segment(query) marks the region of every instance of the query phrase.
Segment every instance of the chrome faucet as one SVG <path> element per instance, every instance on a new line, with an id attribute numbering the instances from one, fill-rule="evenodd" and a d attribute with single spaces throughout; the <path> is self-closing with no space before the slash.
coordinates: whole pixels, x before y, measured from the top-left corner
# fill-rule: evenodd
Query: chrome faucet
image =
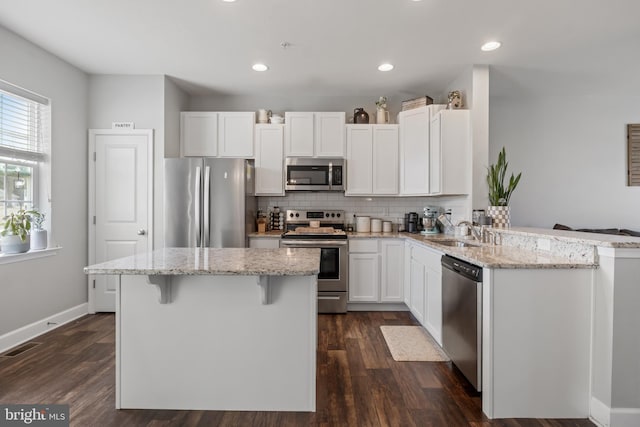
<path id="1" fill-rule="evenodd" d="M 473 224 L 468 221 L 461 221 L 456 225 L 458 226 L 463 225 L 467 225 L 469 228 L 474 238 L 480 242 L 482 242 L 482 238 L 478 232 L 474 227 Z"/>

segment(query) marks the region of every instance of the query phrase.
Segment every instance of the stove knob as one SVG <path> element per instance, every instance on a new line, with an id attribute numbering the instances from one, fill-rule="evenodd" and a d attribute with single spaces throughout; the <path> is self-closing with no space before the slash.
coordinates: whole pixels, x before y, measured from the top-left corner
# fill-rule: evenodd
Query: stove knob
<path id="1" fill-rule="evenodd" d="M 326 213 L 325 216 L 326 217 L 328 218 L 329 217 L 329 213 Z"/>
<path id="2" fill-rule="evenodd" d="M 332 213 L 331 216 L 332 218 L 335 217 L 335 213 Z"/>
<path id="3" fill-rule="evenodd" d="M 294 215 L 295 214 L 291 213 L 288 215 L 292 218 Z"/>
<path id="4" fill-rule="evenodd" d="M 299 217 L 299 213 L 296 213 L 295 216 L 298 217 Z"/>
<path id="5" fill-rule="evenodd" d="M 342 216 L 340 215 L 342 214 L 338 213 L 335 215 L 339 218 Z"/>

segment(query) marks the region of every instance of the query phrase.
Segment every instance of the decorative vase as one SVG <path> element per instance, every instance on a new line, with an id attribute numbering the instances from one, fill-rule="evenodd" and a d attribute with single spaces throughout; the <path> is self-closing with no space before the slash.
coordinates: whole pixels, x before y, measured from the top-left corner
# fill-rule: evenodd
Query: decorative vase
<path id="1" fill-rule="evenodd" d="M 367 112 L 361 107 L 354 109 L 354 123 L 357 124 L 368 124 L 369 122 L 369 116 Z"/>
<path id="2" fill-rule="evenodd" d="M 487 216 L 492 217 L 492 226 L 496 228 L 510 228 L 510 206 L 488 206 L 487 211 Z"/>
<path id="3" fill-rule="evenodd" d="M 378 124 L 385 124 L 389 123 L 389 112 L 383 108 L 379 108 L 377 109 L 376 122 Z"/>
<path id="4" fill-rule="evenodd" d="M 35 230 L 31 232 L 31 243 L 30 248 L 33 250 L 41 250 L 47 248 L 47 230 Z"/>
<path id="5" fill-rule="evenodd" d="M 19 236 L 15 235 L 8 235 L 0 237 L 0 249 L 3 253 L 8 254 L 12 254 L 23 253 L 29 251 L 30 247 L 30 236 L 28 235 L 26 236 L 26 240 L 22 241 Z"/>

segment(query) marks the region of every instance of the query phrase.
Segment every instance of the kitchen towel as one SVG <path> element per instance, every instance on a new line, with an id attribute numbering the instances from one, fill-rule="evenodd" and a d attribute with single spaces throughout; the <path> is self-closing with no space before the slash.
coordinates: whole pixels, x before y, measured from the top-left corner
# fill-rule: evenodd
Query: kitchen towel
<path id="1" fill-rule="evenodd" d="M 380 328 L 394 361 L 449 361 L 450 359 L 425 329 L 419 326 L 390 326 L 382 325 Z"/>

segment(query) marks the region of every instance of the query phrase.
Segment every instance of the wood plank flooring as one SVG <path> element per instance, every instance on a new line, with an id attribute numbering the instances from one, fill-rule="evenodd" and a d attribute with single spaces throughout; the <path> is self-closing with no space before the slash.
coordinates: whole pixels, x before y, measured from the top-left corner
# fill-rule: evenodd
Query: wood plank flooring
<path id="1" fill-rule="evenodd" d="M 393 362 L 379 328 L 380 325 L 413 325 L 417 322 L 407 312 L 352 312 L 345 315 L 319 315 L 318 326 L 317 389 L 317 413 L 123 410 L 115 410 L 115 349 L 114 314 L 88 315 L 38 338 L 39 345 L 15 357 L 0 357 L 0 403 L 47 404 L 59 403 L 70 404 L 71 426 L 266 426 L 349 426 L 520 427 L 569 427 L 594 426 L 587 420 L 557 420 L 523 419 L 489 420 L 481 413 L 481 398 L 450 362 Z"/>

